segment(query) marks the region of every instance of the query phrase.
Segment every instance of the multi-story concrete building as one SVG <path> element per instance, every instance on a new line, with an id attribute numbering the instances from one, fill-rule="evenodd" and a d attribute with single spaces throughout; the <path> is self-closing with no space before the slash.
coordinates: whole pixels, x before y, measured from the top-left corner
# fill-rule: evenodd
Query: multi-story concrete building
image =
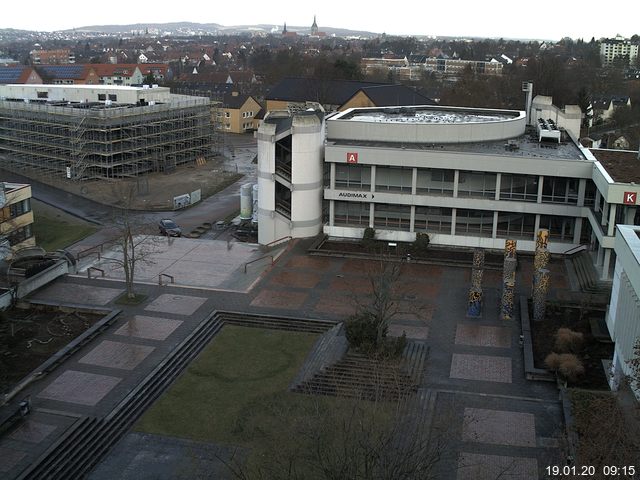
<path id="1" fill-rule="evenodd" d="M 517 238 L 520 251 L 535 251 L 535 232 L 540 228 L 550 229 L 550 251 L 560 253 L 584 244 L 592 250 L 594 263 L 599 267 L 603 278 L 611 276 L 615 223 L 638 223 L 638 196 L 640 192 L 640 162 L 611 158 L 607 152 L 591 152 L 577 143 L 575 137 L 553 119 L 536 116 L 534 100 L 530 126 L 524 111 L 427 106 L 404 108 L 355 108 L 330 116 L 326 121 L 326 141 L 323 146 L 321 121 L 314 122 L 312 143 L 305 140 L 312 126 L 296 127 L 300 117 L 277 113 L 268 115 L 259 131 L 258 167 L 260 191 L 259 242 L 267 243 L 283 236 L 304 236 L 322 229 L 328 236 L 359 239 L 367 227 L 373 227 L 379 240 L 413 242 L 417 232 L 428 232 L 434 245 L 504 249 L 504 239 Z M 296 172 L 303 172 L 303 177 L 294 182 Z M 305 113 L 305 118 L 315 118 L 314 113 Z M 300 221 L 310 228 L 303 232 Z M 304 212 L 304 219 L 295 213 Z"/>
<path id="2" fill-rule="evenodd" d="M 57 64 L 55 65 L 71 64 L 75 63 L 75 55 L 70 49 L 63 49 L 45 50 L 37 49 L 30 52 L 30 56 L 32 63 L 37 65 L 44 64 Z"/>
<path id="3" fill-rule="evenodd" d="M 122 177 L 157 171 L 169 171 L 179 165 L 193 163 L 199 158 L 211 156 L 213 128 L 211 118 L 211 103 L 209 98 L 170 94 L 169 88 L 159 87 L 154 88 L 96 85 L 0 85 L 0 157 L 3 167 L 25 173 L 33 173 L 79 180 Z"/>
<path id="4" fill-rule="evenodd" d="M 627 60 L 630 65 L 634 65 L 638 57 L 639 43 L 630 41 L 630 40 L 620 36 L 613 39 L 605 39 L 600 42 L 600 54 L 604 64 L 609 65 L 613 64 L 616 58 Z"/>
<path id="5" fill-rule="evenodd" d="M 622 376 L 628 376 L 633 373 L 628 361 L 635 358 L 634 346 L 640 339 L 640 227 L 628 225 L 618 225 L 615 244 L 616 260 L 615 271 L 613 277 L 611 301 L 607 311 L 606 321 L 611 338 L 615 343 L 610 382 L 613 389 L 617 388 Z M 636 396 L 640 399 L 640 384 L 632 384 L 631 388 L 635 390 Z"/>
<path id="6" fill-rule="evenodd" d="M 20 184 L 0 182 L 0 242 L 7 242 L 13 252 L 25 247 L 35 246 L 35 238 L 33 234 L 33 224 L 34 220 L 33 213 L 31 209 L 31 186 L 27 184 Z"/>

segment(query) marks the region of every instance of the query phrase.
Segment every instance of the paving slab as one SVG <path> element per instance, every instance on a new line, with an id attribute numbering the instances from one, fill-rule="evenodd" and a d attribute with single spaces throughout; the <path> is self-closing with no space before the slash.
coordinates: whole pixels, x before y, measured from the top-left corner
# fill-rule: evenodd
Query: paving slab
<path id="1" fill-rule="evenodd" d="M 30 298 L 40 300 L 55 301 L 61 303 L 67 303 L 93 305 L 107 305 L 124 292 L 124 289 L 113 288 L 74 284 L 73 286 L 63 282 L 55 282 L 43 290 L 38 292 Z"/>
<path id="2" fill-rule="evenodd" d="M 320 271 L 327 270 L 334 261 L 336 260 L 324 257 L 300 256 L 295 256 L 290 259 L 285 265 L 286 268 L 298 268 L 311 269 Z"/>
<path id="3" fill-rule="evenodd" d="M 538 464 L 536 458 L 478 454 L 474 453 L 467 453 L 463 452 L 459 456 L 457 471 L 457 480 L 494 480 L 498 479 L 521 480 L 538 480 Z"/>
<path id="4" fill-rule="evenodd" d="M 251 303 L 252 307 L 253 306 L 288 309 L 300 309 L 307 298 L 309 294 L 306 292 L 301 292 L 286 290 L 280 290 L 264 289 L 257 295 Z"/>
<path id="5" fill-rule="evenodd" d="M 450 378 L 454 378 L 471 380 L 510 383 L 512 382 L 512 363 L 511 358 L 505 357 L 484 355 L 462 354 L 453 353 L 452 357 L 450 373 Z"/>
<path id="6" fill-rule="evenodd" d="M 118 369 L 131 370 L 135 369 L 155 348 L 150 346 L 138 345 L 126 343 L 104 340 L 86 355 L 79 360 L 79 363 Z"/>
<path id="7" fill-rule="evenodd" d="M 138 315 L 134 315 L 132 319 L 129 320 L 117 330 L 114 333 L 118 335 L 155 340 L 166 340 L 183 322 L 179 320 L 161 318 Z"/>
<path id="8" fill-rule="evenodd" d="M 474 324 L 458 324 L 456 330 L 455 343 L 459 345 L 466 345 L 486 347 L 511 348 L 511 329 L 507 327 L 486 326 Z"/>
<path id="9" fill-rule="evenodd" d="M 311 273 L 296 271 L 286 271 L 286 270 L 278 273 L 270 278 L 270 283 L 299 288 L 309 288 L 307 289 L 315 288 L 321 279 L 321 275 L 316 273 Z"/>
<path id="10" fill-rule="evenodd" d="M 206 302 L 207 298 L 193 296 L 173 294 L 161 294 L 144 309 L 144 310 L 161 312 L 188 316 L 194 314 L 196 310 L 202 306 Z"/>
<path id="11" fill-rule="evenodd" d="M 106 396 L 122 379 L 119 377 L 95 374 L 73 370 L 67 370 L 56 379 L 37 395 L 41 398 L 89 406 L 94 406 Z"/>
<path id="12" fill-rule="evenodd" d="M 399 337 L 405 334 L 408 339 L 421 340 L 427 340 L 429 332 L 429 328 L 425 326 L 423 327 L 411 326 L 399 324 L 392 324 L 388 328 L 388 336 L 395 337 Z"/>
<path id="13" fill-rule="evenodd" d="M 11 471 L 22 459 L 26 457 L 26 452 L 23 452 L 9 448 L 3 447 L 0 446 L 0 472 L 5 473 Z"/>
<path id="14" fill-rule="evenodd" d="M 535 415 L 528 413 L 466 407 L 464 413 L 462 440 L 471 442 L 524 447 L 536 447 Z"/>
<path id="15" fill-rule="evenodd" d="M 58 426 L 46 424 L 29 419 L 25 419 L 17 429 L 9 435 L 9 439 L 31 443 L 39 443 L 43 440 L 57 428 Z"/>
<path id="16" fill-rule="evenodd" d="M 327 314 L 338 316 L 349 316 L 355 314 L 357 310 L 357 307 L 354 298 L 348 295 L 332 294 L 328 292 L 322 294 L 314 307 L 314 311 L 318 313 Z"/>

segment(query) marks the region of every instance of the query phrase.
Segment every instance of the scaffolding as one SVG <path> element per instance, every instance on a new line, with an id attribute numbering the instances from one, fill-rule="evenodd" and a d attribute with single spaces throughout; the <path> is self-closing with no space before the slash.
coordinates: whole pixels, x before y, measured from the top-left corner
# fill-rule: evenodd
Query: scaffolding
<path id="1" fill-rule="evenodd" d="M 171 102 L 141 105 L 93 103 L 55 104 L 0 99 L 0 157 L 2 167 L 12 171 L 81 181 L 96 179 L 113 179 L 136 176 L 152 172 L 171 171 L 178 166 L 210 158 L 213 154 L 213 130 L 210 99 L 183 95 L 171 95 Z"/>

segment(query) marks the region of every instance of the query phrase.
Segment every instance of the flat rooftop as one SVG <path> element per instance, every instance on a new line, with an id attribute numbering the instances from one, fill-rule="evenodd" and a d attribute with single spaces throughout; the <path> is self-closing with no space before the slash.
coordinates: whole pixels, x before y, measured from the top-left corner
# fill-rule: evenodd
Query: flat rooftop
<path id="1" fill-rule="evenodd" d="M 640 184 L 640 160 L 636 151 L 599 149 L 589 149 L 595 158 L 600 162 L 614 181 L 621 183 L 635 183 Z"/>
<path id="2" fill-rule="evenodd" d="M 409 150 L 460 152 L 464 152 L 493 155 L 503 155 L 511 157 L 538 158 L 556 158 L 566 160 L 586 161 L 588 160 L 579 148 L 572 142 L 539 142 L 535 135 L 526 134 L 506 141 L 493 141 L 458 143 L 402 143 L 348 140 L 334 140 L 328 139 L 328 143 L 337 146 L 358 146 L 384 148 L 395 148 Z"/>
<path id="3" fill-rule="evenodd" d="M 363 122 L 382 123 L 405 123 L 428 124 L 455 124 L 499 122 L 521 117 L 519 111 L 446 107 L 415 106 L 417 107 L 404 107 L 368 108 L 347 110 L 345 114 L 331 117 L 335 119 Z"/>

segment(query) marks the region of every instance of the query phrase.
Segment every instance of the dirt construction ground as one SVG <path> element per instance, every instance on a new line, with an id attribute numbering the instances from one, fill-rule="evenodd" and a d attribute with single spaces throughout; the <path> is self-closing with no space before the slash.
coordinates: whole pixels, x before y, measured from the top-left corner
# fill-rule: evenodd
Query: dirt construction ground
<path id="1" fill-rule="evenodd" d="M 49 177 L 33 176 L 38 180 L 61 189 L 93 200 L 108 205 L 116 205 L 120 197 L 130 191 L 134 192 L 133 202 L 129 207 L 135 210 L 173 210 L 173 198 L 183 194 L 190 194 L 200 188 L 202 198 L 206 198 L 239 179 L 241 175 L 229 171 L 225 171 L 222 159 L 209 160 L 204 166 L 186 165 L 177 168 L 173 173 L 152 173 L 145 177 L 107 181 L 103 180 L 97 181 L 77 182 L 63 181 Z"/>

